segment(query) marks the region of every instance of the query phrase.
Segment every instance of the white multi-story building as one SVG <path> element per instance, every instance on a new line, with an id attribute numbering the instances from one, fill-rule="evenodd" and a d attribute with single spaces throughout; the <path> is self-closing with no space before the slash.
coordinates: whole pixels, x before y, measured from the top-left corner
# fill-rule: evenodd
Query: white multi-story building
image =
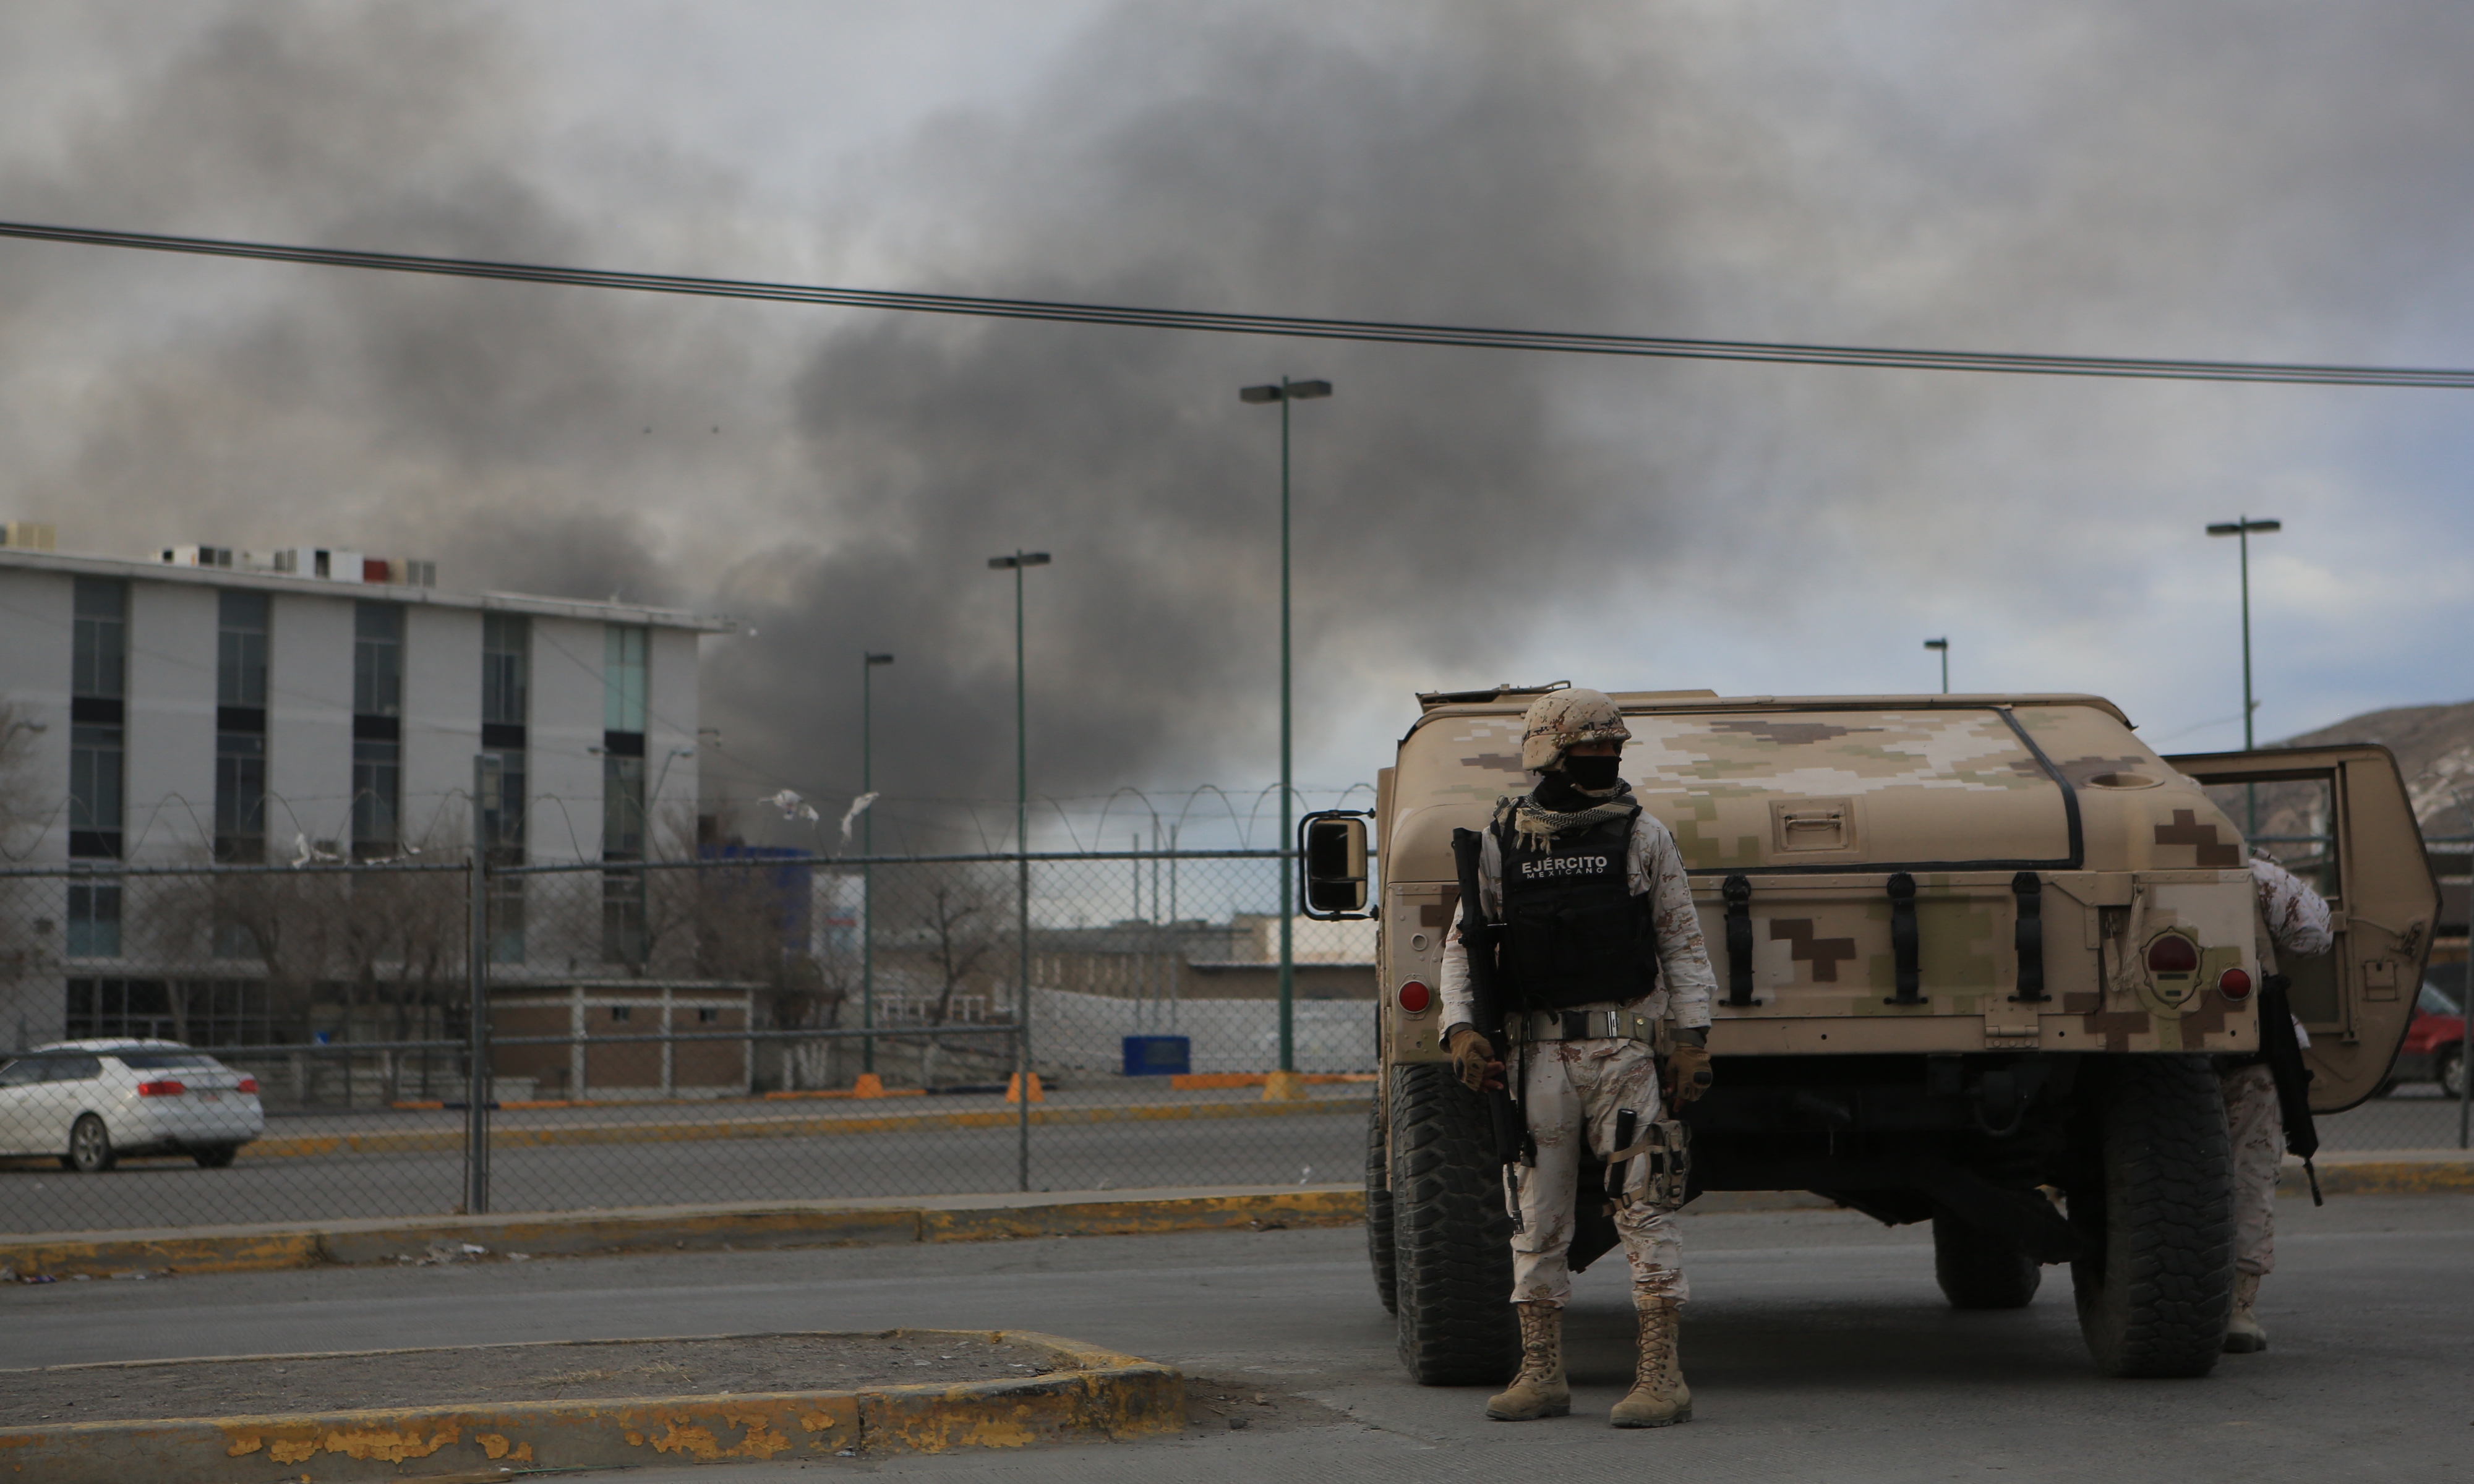
<path id="1" fill-rule="evenodd" d="M 732 628 L 727 620 L 634 606 L 433 589 L 430 565 L 306 547 L 261 560 L 213 547 L 172 547 L 153 563 L 30 549 L 14 526 L 0 546 L 0 706 L 6 706 L 8 814 L 21 823 L 4 846 L 11 864 L 73 871 L 57 923 L 43 921 L 36 955 L 77 979 L 82 966 L 105 976 L 139 952 L 119 867 L 220 862 L 279 865 L 306 859 L 460 858 L 470 842 L 476 754 L 490 760 L 482 827 L 499 863 L 623 860 L 691 846 L 698 774 L 698 638 Z M 63 1028 L 62 976 L 0 976 L 7 1021 L 39 1036 Z"/>

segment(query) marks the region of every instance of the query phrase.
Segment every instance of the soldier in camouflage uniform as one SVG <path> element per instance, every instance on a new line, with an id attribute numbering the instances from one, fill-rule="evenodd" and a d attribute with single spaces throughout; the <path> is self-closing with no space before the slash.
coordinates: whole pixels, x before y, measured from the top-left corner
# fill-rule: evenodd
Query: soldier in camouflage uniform
<path id="1" fill-rule="evenodd" d="M 1708 1086 L 1707 1030 L 1714 982 L 1681 856 L 1666 826 L 1641 811 L 1616 771 L 1629 731 L 1616 706 L 1600 692 L 1568 688 L 1542 696 L 1526 713 L 1520 763 L 1539 781 L 1527 797 L 1500 801 L 1481 856 L 1479 904 L 1487 918 L 1503 922 L 1508 1047 L 1496 1048 L 1473 1028 L 1467 953 L 1456 927 L 1446 940 L 1441 975 L 1446 1043 L 1462 1080 L 1474 1090 L 1501 1085 L 1506 1055 L 1516 1065 L 1515 1093 L 1535 1148 L 1535 1165 L 1518 1172 L 1521 1230 L 1513 1236 L 1514 1292 L 1523 1359 L 1511 1387 L 1489 1400 L 1488 1416 L 1512 1422 L 1569 1413 L 1561 1333 L 1576 1204 L 1576 1182 L 1585 1140 L 1603 1159 L 1614 1153 L 1619 1114 L 1631 1111 L 1641 1128 L 1662 1116 L 1660 1067 L 1649 1035 L 1667 1021 L 1666 1085 L 1687 1102 Z M 1679 1234 L 1669 1212 L 1647 1203 L 1647 1158 L 1631 1157 L 1614 1218 L 1631 1268 L 1640 1345 L 1635 1385 L 1610 1415 L 1616 1427 L 1661 1426 L 1690 1420 L 1692 1402 L 1678 1357 L 1678 1305 L 1687 1297 Z M 1512 891 L 1505 886 L 1507 857 L 1514 864 Z"/>
<path id="2" fill-rule="evenodd" d="M 2253 1310 L 2261 1280 L 2273 1269 L 2273 1203 L 2285 1147 L 2280 1109 L 2271 1071 L 2260 1055 L 2231 1059 L 2219 1075 L 2234 1161 L 2236 1282 L 2234 1308 L 2223 1346 L 2227 1352 L 2245 1353 L 2266 1350 L 2268 1340 Z M 2278 954 L 2307 957 L 2328 952 L 2333 945 L 2329 905 L 2315 890 L 2262 851 L 2255 850 L 2249 864 L 2258 897 L 2259 963 L 2262 975 L 2276 972 Z M 2305 1048 L 2310 1039 L 2296 1018 L 2293 1029 Z"/>

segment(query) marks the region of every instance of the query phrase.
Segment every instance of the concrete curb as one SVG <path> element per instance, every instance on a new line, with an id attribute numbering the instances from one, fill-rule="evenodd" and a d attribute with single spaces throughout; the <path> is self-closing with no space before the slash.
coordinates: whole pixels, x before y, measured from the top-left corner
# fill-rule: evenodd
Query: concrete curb
<path id="1" fill-rule="evenodd" d="M 895 1113 L 785 1113 L 769 1111 L 748 1117 L 657 1122 L 599 1121 L 536 1128 L 493 1126 L 492 1144 L 499 1148 L 873 1135 L 890 1133 L 1015 1127 L 1018 1111 L 1008 1104 L 1001 1108 Z M 1053 1106 L 1035 1104 L 1028 1120 L 1035 1127 L 1364 1113 L 1369 1100 L 1361 1095 L 1266 1102 Z M 466 1137 L 461 1128 L 265 1137 L 240 1148 L 242 1161 L 361 1154 L 461 1151 Z"/>
<path id="2" fill-rule="evenodd" d="M 2322 1154 L 2315 1161 L 2320 1190 L 2326 1194 L 2378 1194 L 2382 1195 L 2474 1193 L 2474 1155 L 2455 1150 L 2436 1152 L 2413 1151 Z M 2300 1161 L 2288 1156 L 2277 1184 L 2280 1197 L 2308 1197 L 2309 1185 Z"/>
<path id="3" fill-rule="evenodd" d="M 1034 1331 L 883 1330 L 885 1337 L 958 1338 L 1035 1346 L 1055 1355 L 1058 1369 L 1047 1376 L 954 1385 L 926 1384 L 835 1391 L 380 1409 L 316 1414 L 108 1422 L 0 1430 L 0 1466 L 57 1484 L 114 1484 L 133 1479 L 176 1479 L 203 1484 L 264 1484 L 272 1466 L 318 1482 L 401 1478 L 405 1462 L 420 1461 L 422 1477 L 491 1478 L 529 1469 L 604 1468 L 861 1453 L 934 1452 L 1054 1442 L 1119 1440 L 1183 1429 L 1186 1382 L 1176 1369 Z"/>
<path id="4" fill-rule="evenodd" d="M 432 1243 L 485 1246 L 492 1254 L 571 1255 L 690 1250 L 993 1240 L 1066 1235 L 1118 1235 L 1181 1231 L 1353 1225 L 1363 1220 L 1363 1191 L 1355 1185 L 993 1195 L 641 1209 L 571 1213 L 525 1213 L 142 1231 L 47 1233 L 0 1240 L 0 1263 L 23 1276 L 99 1277 L 136 1269 L 202 1273 L 391 1262 L 421 1256 Z"/>

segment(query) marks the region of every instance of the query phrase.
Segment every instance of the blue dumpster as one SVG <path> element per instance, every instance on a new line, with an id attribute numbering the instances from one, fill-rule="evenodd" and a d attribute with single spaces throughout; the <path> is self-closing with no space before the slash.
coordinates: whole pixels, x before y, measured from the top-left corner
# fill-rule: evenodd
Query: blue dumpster
<path id="1" fill-rule="evenodd" d="M 1183 1036 L 1127 1036 L 1122 1039 L 1124 1074 L 1128 1076 L 1180 1074 L 1190 1072 L 1190 1039 Z"/>

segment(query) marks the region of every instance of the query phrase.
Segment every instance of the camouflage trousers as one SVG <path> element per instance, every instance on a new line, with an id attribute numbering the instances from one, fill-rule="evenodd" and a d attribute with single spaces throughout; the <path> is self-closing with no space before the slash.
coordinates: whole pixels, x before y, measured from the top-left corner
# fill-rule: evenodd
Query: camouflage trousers
<path id="1" fill-rule="evenodd" d="M 2235 1267 L 2240 1273 L 2263 1277 L 2273 1270 L 2273 1202 L 2283 1156 L 2281 1113 L 2270 1070 L 2265 1065 L 2252 1065 L 2222 1074 L 2220 1083 L 2231 1141 L 2235 1227 Z"/>
<path id="2" fill-rule="evenodd" d="M 1571 1289 L 1566 1254 L 1574 1234 L 1577 1180 L 1585 1143 L 1602 1154 L 1613 1150 L 1618 1112 L 1634 1109 L 1643 1123 L 1661 1116 L 1656 1059 L 1649 1045 L 1637 1041 L 1608 1039 L 1538 1043 L 1524 1049 L 1528 1064 L 1520 1101 L 1537 1153 L 1537 1164 L 1519 1169 L 1522 1231 L 1513 1236 L 1514 1272 L 1513 1302 L 1563 1306 Z M 1617 1209 L 1614 1219 L 1631 1269 L 1636 1304 L 1656 1298 L 1686 1299 L 1689 1294 L 1682 1268 L 1682 1240 L 1671 1214 L 1653 1210 L 1639 1198 L 1646 1185 L 1646 1160 L 1635 1159 L 1628 1173 L 1627 1189 L 1636 1199 Z M 1580 1201 L 1600 1202 L 1604 1193 L 1577 1192 Z"/>

